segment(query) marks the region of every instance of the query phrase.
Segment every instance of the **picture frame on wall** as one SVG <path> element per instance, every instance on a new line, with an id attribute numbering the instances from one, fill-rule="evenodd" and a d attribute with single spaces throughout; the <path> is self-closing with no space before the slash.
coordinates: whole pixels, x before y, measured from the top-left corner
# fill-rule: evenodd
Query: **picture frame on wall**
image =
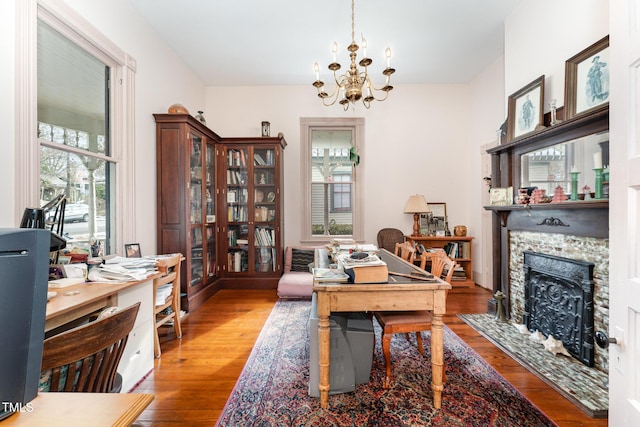
<path id="1" fill-rule="evenodd" d="M 588 47 L 565 62 L 565 120 L 602 106 L 609 104 L 609 37 L 608 35 Z"/>
<path id="2" fill-rule="evenodd" d="M 543 126 L 544 115 L 543 111 L 544 93 L 544 84 L 545 76 L 542 75 L 508 97 L 508 142 L 518 139 L 536 130 L 539 126 Z"/>

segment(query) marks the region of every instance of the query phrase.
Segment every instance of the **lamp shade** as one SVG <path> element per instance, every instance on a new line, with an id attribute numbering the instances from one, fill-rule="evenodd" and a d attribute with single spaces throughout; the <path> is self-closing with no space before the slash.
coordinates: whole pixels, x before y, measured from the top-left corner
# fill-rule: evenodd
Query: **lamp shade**
<path id="1" fill-rule="evenodd" d="M 423 195 L 412 195 L 409 199 L 405 207 L 404 213 L 408 214 L 419 213 L 424 213 L 429 212 L 429 208 L 425 198 Z"/>

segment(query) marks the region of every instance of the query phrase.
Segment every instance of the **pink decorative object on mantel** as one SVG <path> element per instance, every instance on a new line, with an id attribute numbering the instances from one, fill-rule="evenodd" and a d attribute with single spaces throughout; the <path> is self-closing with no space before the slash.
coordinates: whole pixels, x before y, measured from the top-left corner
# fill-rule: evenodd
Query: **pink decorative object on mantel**
<path id="1" fill-rule="evenodd" d="M 551 203 L 558 203 L 566 201 L 567 197 L 562 187 L 563 186 L 558 185 L 555 189 L 553 198 Z"/>

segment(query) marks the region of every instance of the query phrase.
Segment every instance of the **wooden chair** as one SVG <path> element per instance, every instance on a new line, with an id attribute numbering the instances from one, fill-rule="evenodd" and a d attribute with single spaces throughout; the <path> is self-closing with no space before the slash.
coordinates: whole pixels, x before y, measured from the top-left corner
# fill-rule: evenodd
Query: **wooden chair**
<path id="1" fill-rule="evenodd" d="M 117 368 L 123 353 L 130 332 L 134 325 L 140 304 L 139 302 L 131 306 L 120 310 L 103 318 L 50 337 L 44 341 L 42 365 L 42 372 L 50 372 L 51 380 L 49 392 L 90 392 L 101 393 L 117 391 Z"/>
<path id="2" fill-rule="evenodd" d="M 166 325 L 171 321 L 175 333 L 177 338 L 182 338 L 182 333 L 180 319 L 180 276 L 181 278 L 180 269 L 183 255 L 179 253 L 166 257 L 159 258 L 156 263 L 156 266 L 162 275 L 154 280 L 154 289 L 153 293 L 154 303 L 154 316 L 153 320 L 155 325 L 154 338 L 154 353 L 156 358 L 161 357 L 161 351 L 158 330 L 161 326 Z M 158 288 L 167 284 L 172 284 L 171 292 L 164 301 L 157 301 Z"/>
<path id="3" fill-rule="evenodd" d="M 421 310 L 415 311 L 391 311 L 373 312 L 382 329 L 382 346 L 386 367 L 386 375 L 383 384 L 383 388 L 390 388 L 392 383 L 391 362 L 390 355 L 391 339 L 394 333 L 404 333 L 406 338 L 409 340 L 409 333 L 415 333 L 418 350 L 424 357 L 424 350 L 421 332 L 430 329 L 432 318 L 431 311 Z M 424 251 L 421 255 L 421 268 L 424 268 L 428 259 L 431 259 L 431 273 L 437 277 L 441 277 L 447 264 L 449 268 L 446 276 L 441 278 L 449 284 L 454 270 L 455 262 L 450 259 L 443 252 L 437 255 L 429 254 Z M 443 381 L 446 381 L 446 372 L 443 368 Z"/>
<path id="4" fill-rule="evenodd" d="M 416 251 L 414 247 L 411 242 L 404 242 L 400 243 L 395 243 L 395 249 L 394 254 L 399 257 L 411 263 L 413 263 L 415 259 L 415 255 Z"/>
<path id="5" fill-rule="evenodd" d="M 390 252 L 394 252 L 396 243 L 401 243 L 405 240 L 403 232 L 401 230 L 394 228 L 384 228 L 379 230 L 377 234 L 377 242 L 378 248 L 384 248 Z"/>

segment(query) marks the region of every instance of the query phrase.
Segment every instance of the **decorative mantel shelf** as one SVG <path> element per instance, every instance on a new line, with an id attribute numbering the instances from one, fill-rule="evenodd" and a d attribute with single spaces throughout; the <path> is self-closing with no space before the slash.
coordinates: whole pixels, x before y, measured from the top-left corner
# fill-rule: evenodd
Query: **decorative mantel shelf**
<path id="1" fill-rule="evenodd" d="M 553 233 L 570 234 L 581 236 L 608 238 L 608 199 L 600 200 L 578 201 L 559 203 L 527 204 L 517 204 L 502 206 L 485 206 L 484 208 L 497 214 L 500 219 L 500 226 L 504 228 Z"/>
<path id="2" fill-rule="evenodd" d="M 578 236 L 602 238 L 608 238 L 608 200 L 600 201 L 572 202 L 549 204 L 516 205 L 500 206 L 485 206 L 485 209 L 492 211 L 500 216 L 500 228 L 508 230 L 532 231 L 544 233 L 570 234 Z"/>

